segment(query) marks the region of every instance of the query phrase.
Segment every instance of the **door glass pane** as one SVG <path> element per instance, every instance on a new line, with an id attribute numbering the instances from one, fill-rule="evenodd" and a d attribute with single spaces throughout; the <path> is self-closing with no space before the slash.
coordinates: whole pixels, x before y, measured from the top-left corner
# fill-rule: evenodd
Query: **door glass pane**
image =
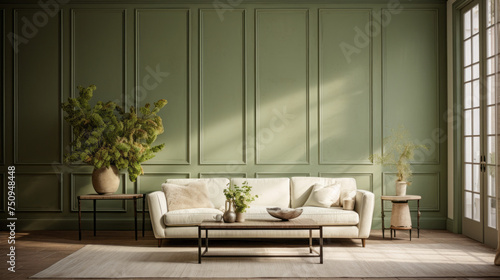
<path id="1" fill-rule="evenodd" d="M 480 55 L 479 46 L 479 33 L 472 38 L 472 62 L 475 63 L 479 62 L 479 53 Z"/>
<path id="2" fill-rule="evenodd" d="M 478 79 L 479 77 L 479 64 L 474 64 L 472 70 L 472 79 Z"/>
<path id="3" fill-rule="evenodd" d="M 464 38 L 467 38 L 471 36 L 471 12 L 469 9 L 464 15 L 464 34 Z"/>
<path id="4" fill-rule="evenodd" d="M 490 57 L 495 54 L 494 53 L 495 48 L 494 44 L 493 35 L 494 27 L 491 27 L 487 29 L 486 40 L 487 40 L 486 47 L 487 57 Z"/>
<path id="5" fill-rule="evenodd" d="M 487 109 L 487 134 L 494 134 L 495 132 L 495 107 L 493 106 L 489 106 Z"/>
<path id="6" fill-rule="evenodd" d="M 466 137 L 465 139 L 465 143 L 464 148 L 465 146 L 464 153 L 464 158 L 465 162 L 471 162 L 472 160 L 472 138 L 470 137 Z"/>
<path id="7" fill-rule="evenodd" d="M 495 198 L 488 198 L 488 226 L 492 228 L 496 228 L 496 202 Z"/>
<path id="8" fill-rule="evenodd" d="M 471 64 L 471 39 L 467 39 L 464 43 L 464 65 L 467 66 Z"/>
<path id="9" fill-rule="evenodd" d="M 474 220 L 479 222 L 480 220 L 481 201 L 480 200 L 481 196 L 478 194 L 474 193 L 473 198 L 473 218 Z"/>
<path id="10" fill-rule="evenodd" d="M 480 190 L 480 165 L 476 164 L 474 165 L 473 166 L 473 191 L 475 192 L 479 192 Z"/>
<path id="11" fill-rule="evenodd" d="M 472 193 L 468 192 L 465 192 L 465 205 L 464 210 L 466 219 L 467 218 L 472 219 Z"/>
<path id="12" fill-rule="evenodd" d="M 474 137 L 473 140 L 473 162 L 476 163 L 480 163 L 480 137 Z"/>
<path id="13" fill-rule="evenodd" d="M 470 81 L 471 79 L 471 69 L 472 67 L 470 66 L 466 68 L 465 67 L 464 77 L 465 81 Z"/>
<path id="14" fill-rule="evenodd" d="M 473 135 L 479 135 L 480 133 L 480 124 L 479 109 L 473 109 Z"/>
<path id="15" fill-rule="evenodd" d="M 487 151 L 487 156 L 486 156 L 488 165 L 489 164 L 495 164 L 495 136 L 488 136 Z"/>
<path id="16" fill-rule="evenodd" d="M 480 86 L 479 80 L 475 80 L 473 83 L 473 94 L 472 92 L 473 107 L 479 107 L 480 97 L 480 91 L 479 84 Z"/>
<path id="17" fill-rule="evenodd" d="M 465 190 L 470 191 L 472 191 L 472 164 L 466 164 L 465 167 L 465 174 L 464 178 L 465 182 L 464 181 L 465 187 L 464 185 Z"/>
<path id="18" fill-rule="evenodd" d="M 464 95 L 464 108 L 467 109 L 471 108 L 472 104 L 472 99 L 471 95 L 472 93 L 471 86 L 472 86 L 470 82 L 469 82 L 465 84 Z"/>
<path id="19" fill-rule="evenodd" d="M 495 59 L 493 58 L 491 58 L 487 60 L 487 73 L 485 74 L 489 75 L 494 74 L 495 68 Z"/>
<path id="20" fill-rule="evenodd" d="M 494 94 L 495 92 L 495 76 L 489 76 L 487 79 L 487 105 L 493 105 L 495 102 Z"/>
<path id="21" fill-rule="evenodd" d="M 476 5 L 472 10 L 472 33 L 473 35 L 479 33 L 479 5 Z"/>
<path id="22" fill-rule="evenodd" d="M 488 177 L 487 190 L 488 196 L 495 196 L 495 175 L 495 166 L 488 166 L 487 169 L 487 179 Z"/>
<path id="23" fill-rule="evenodd" d="M 471 110 L 466 110 L 464 113 L 464 131 L 465 135 L 472 135 L 472 121 Z"/>

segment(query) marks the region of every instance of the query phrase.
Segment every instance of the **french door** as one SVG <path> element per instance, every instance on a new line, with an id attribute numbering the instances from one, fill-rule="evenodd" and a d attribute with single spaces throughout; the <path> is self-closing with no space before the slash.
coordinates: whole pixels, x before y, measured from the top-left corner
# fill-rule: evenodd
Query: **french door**
<path id="1" fill-rule="evenodd" d="M 495 157 L 496 135 L 495 113 L 496 103 L 496 84 L 500 84 L 497 80 L 498 62 L 496 36 L 498 27 L 494 19 L 495 4 L 496 0 L 478 1 L 471 3 L 462 9 L 462 40 L 463 64 L 462 62 L 463 100 L 462 116 L 463 124 L 463 213 L 463 234 L 496 248 L 497 243 L 496 204 L 495 181 L 496 172 Z"/>

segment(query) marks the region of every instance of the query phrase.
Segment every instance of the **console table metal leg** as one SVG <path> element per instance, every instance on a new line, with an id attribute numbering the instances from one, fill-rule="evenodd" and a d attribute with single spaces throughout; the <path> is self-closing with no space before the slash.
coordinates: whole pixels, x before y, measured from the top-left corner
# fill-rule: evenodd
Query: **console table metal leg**
<path id="1" fill-rule="evenodd" d="M 79 231 L 79 240 L 81 240 L 81 201 L 79 197 L 78 198 L 78 215 Z"/>
<path id="2" fill-rule="evenodd" d="M 94 236 L 96 236 L 96 201 L 94 198 L 93 203 L 93 216 Z"/>
<path id="3" fill-rule="evenodd" d="M 143 207 L 142 211 L 143 209 L 142 216 L 142 237 L 146 236 L 145 235 L 145 208 L 146 198 L 146 194 L 144 194 L 143 197 Z"/>
<path id="4" fill-rule="evenodd" d="M 202 244 L 201 233 L 201 229 L 202 228 L 198 227 L 198 263 L 201 264 L 201 250 Z"/>
<path id="5" fill-rule="evenodd" d="M 385 236 L 385 232 L 384 217 L 385 217 L 384 212 L 384 203 L 382 199 L 381 200 L 381 214 L 382 230 L 382 236 L 384 240 Z"/>
<path id="6" fill-rule="evenodd" d="M 320 241 L 319 239 L 320 243 L 320 264 L 323 264 L 323 228 L 324 227 L 320 226 Z"/>
<path id="7" fill-rule="evenodd" d="M 134 205 L 134 217 L 135 233 L 135 240 L 137 241 L 138 237 L 137 239 L 137 198 L 134 197 L 133 199 Z"/>
<path id="8" fill-rule="evenodd" d="M 417 200 L 417 234 L 419 239 L 420 223 L 420 218 L 421 214 L 420 209 L 420 200 Z"/>

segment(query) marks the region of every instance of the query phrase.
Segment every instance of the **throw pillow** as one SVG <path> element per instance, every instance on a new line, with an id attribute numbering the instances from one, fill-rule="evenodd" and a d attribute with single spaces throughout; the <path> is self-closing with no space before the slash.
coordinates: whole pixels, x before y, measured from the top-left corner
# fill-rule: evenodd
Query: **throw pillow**
<path id="1" fill-rule="evenodd" d="M 175 184 L 167 183 L 162 184 L 162 188 L 166 196 L 167 203 L 167 207 L 168 211 L 180 210 L 182 209 L 205 208 L 214 208 L 213 204 L 210 200 L 208 194 L 208 188 L 204 182 L 193 182 L 187 185 L 179 185 Z"/>
<path id="2" fill-rule="evenodd" d="M 354 190 L 349 190 L 347 191 L 343 190 L 345 191 L 341 191 L 340 196 L 340 206 L 343 206 L 343 201 L 344 199 L 348 199 L 355 200 L 356 192 L 358 191 Z"/>
<path id="3" fill-rule="evenodd" d="M 303 206 L 308 206 L 323 207 L 328 208 L 332 206 L 339 206 L 340 190 L 340 184 L 334 184 L 326 186 L 321 184 L 314 184 L 313 188 L 309 197 L 306 202 Z"/>

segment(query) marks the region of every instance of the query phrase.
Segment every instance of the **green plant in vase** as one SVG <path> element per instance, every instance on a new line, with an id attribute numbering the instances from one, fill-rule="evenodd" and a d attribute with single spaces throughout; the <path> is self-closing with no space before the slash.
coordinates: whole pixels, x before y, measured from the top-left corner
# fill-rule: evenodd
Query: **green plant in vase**
<path id="1" fill-rule="evenodd" d="M 414 157 L 415 151 L 421 149 L 428 150 L 427 145 L 416 144 L 410 139 L 408 130 L 401 126 L 397 130 L 393 129 L 391 135 L 383 139 L 384 148 L 384 152 L 382 155 L 378 154 L 374 154 L 369 157 L 370 160 L 377 164 L 381 164 L 384 166 L 389 166 L 395 169 L 397 173 L 396 188 L 396 195 L 406 195 L 406 187 L 412 183 L 408 180 L 412 177 L 411 161 Z"/>
<path id="2" fill-rule="evenodd" d="M 100 194 L 113 193 L 117 190 L 119 183 L 118 169 L 127 169 L 130 181 L 135 182 L 138 176 L 143 174 L 141 163 L 153 158 L 155 154 L 164 148 L 164 144 L 153 145 L 158 136 L 164 132 L 162 120 L 157 114 L 167 103 L 166 99 L 161 99 L 152 105 L 148 104 L 138 109 L 131 105 L 128 113 L 113 101 L 105 102 L 99 101 L 93 106 L 89 105 L 97 86 L 92 85 L 86 88 L 79 86 L 79 96 L 75 98 L 70 98 L 60 106 L 66 114 L 64 118 L 73 128 L 73 140 L 70 145 L 71 149 L 69 153 L 65 154 L 64 161 L 70 163 L 82 163 L 94 166 L 92 180 L 95 190 Z M 113 185 L 110 190 L 102 188 Z"/>
<path id="3" fill-rule="evenodd" d="M 235 184 L 233 185 L 228 184 L 228 188 L 224 189 L 224 194 L 227 200 L 231 202 L 234 206 L 236 214 L 236 222 L 244 222 L 245 220 L 243 213 L 245 213 L 247 208 L 249 207 L 251 202 L 253 202 L 259 196 L 251 194 L 252 187 L 248 185 L 248 181 L 242 182 L 242 187 Z"/>

